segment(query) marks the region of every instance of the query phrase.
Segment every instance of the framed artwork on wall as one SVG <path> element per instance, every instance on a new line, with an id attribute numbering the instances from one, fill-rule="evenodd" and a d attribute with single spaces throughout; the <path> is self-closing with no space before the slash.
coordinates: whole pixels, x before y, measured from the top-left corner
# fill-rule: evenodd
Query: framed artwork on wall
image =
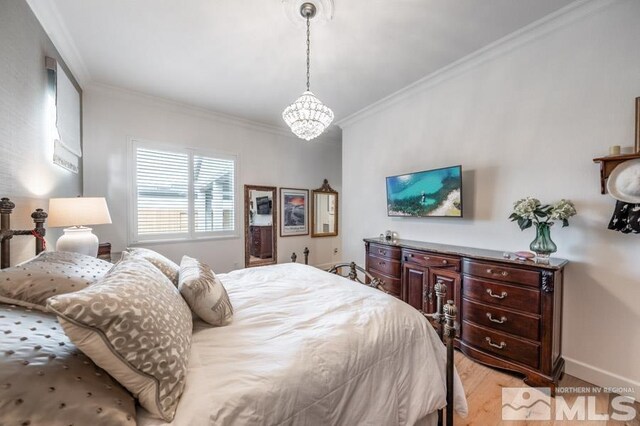
<path id="1" fill-rule="evenodd" d="M 309 191 L 305 189 L 284 188 L 280 188 L 280 222 L 281 220 L 280 233 L 281 237 L 309 235 L 309 230 L 308 209 Z"/>

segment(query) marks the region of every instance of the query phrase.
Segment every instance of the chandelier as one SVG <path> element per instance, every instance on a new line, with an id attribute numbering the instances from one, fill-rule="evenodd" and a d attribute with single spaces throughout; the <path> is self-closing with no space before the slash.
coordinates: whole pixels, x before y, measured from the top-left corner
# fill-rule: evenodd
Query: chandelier
<path id="1" fill-rule="evenodd" d="M 306 68 L 307 66 L 306 85 L 307 90 L 294 102 L 285 109 L 282 114 L 284 120 L 291 129 L 294 134 L 300 138 L 308 141 L 315 138 L 324 132 L 326 128 L 330 125 L 334 117 L 332 110 L 323 104 L 310 90 L 310 19 L 314 17 L 316 13 L 316 6 L 312 3 L 307 2 L 301 5 L 300 12 L 302 16 L 306 19 L 307 33 Z"/>

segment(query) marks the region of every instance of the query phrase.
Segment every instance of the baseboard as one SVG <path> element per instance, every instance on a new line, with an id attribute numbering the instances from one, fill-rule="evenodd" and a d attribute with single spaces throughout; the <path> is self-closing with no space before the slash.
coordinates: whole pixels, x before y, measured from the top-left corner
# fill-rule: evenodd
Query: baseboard
<path id="1" fill-rule="evenodd" d="M 566 373 L 600 387 L 612 387 L 630 389 L 634 392 L 619 392 L 625 395 L 633 397 L 637 402 L 640 398 L 640 382 L 629 379 L 616 374 L 585 363 L 576 360 L 565 356 L 564 357 L 566 365 L 565 370 Z"/>

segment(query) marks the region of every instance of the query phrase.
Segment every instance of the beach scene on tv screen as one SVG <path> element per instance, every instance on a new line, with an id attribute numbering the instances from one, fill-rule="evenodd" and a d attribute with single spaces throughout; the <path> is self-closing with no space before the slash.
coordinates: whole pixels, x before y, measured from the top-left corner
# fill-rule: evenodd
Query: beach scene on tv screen
<path id="1" fill-rule="evenodd" d="M 461 217 L 461 169 L 458 165 L 453 167 L 396 176 L 387 178 L 387 192 L 388 214 L 392 216 L 418 216 L 422 217 L 433 216 L 442 216 Z"/>

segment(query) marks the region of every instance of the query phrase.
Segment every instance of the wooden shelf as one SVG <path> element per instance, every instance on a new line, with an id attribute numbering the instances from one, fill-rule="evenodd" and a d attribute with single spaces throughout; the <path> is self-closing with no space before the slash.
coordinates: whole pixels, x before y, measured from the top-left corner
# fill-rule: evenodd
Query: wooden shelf
<path id="1" fill-rule="evenodd" d="M 640 152 L 632 154 L 627 154 L 615 156 L 611 156 L 601 157 L 593 159 L 594 163 L 600 163 L 600 169 L 601 191 L 602 195 L 606 193 L 606 180 L 610 175 L 613 170 L 620 164 L 630 160 L 636 159 L 640 159 Z"/>

